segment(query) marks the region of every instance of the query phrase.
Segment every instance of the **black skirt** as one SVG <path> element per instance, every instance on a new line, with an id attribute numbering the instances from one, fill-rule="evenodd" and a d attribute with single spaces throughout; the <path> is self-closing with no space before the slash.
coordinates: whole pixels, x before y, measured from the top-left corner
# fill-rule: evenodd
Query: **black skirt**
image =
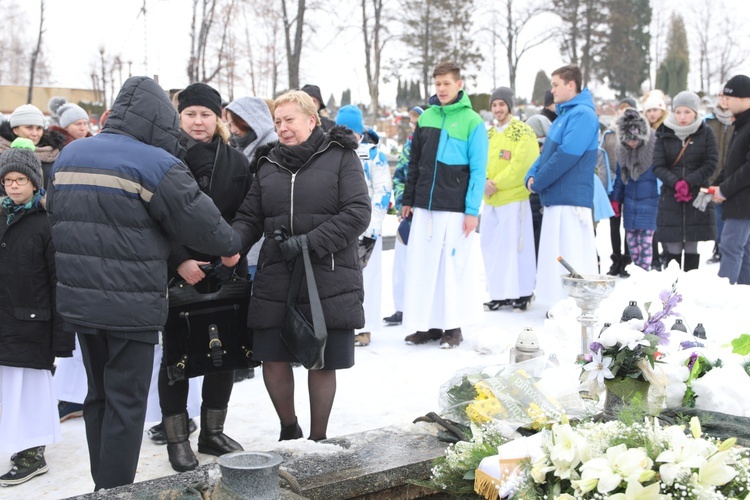
<path id="1" fill-rule="evenodd" d="M 333 330 L 329 329 L 324 356 L 324 370 L 334 370 L 350 368 L 354 365 L 354 329 L 341 329 Z M 281 362 L 297 362 L 297 360 L 281 338 L 280 329 L 268 329 L 264 330 L 253 330 L 253 354 L 252 359 L 256 361 Z"/>

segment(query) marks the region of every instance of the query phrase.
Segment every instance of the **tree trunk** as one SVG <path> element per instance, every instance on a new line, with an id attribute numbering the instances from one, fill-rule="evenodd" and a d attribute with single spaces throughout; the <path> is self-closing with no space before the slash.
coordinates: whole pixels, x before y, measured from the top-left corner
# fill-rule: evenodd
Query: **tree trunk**
<path id="1" fill-rule="evenodd" d="M 27 102 L 29 105 L 32 101 L 35 74 L 37 59 L 41 49 L 42 37 L 44 30 L 44 0 L 40 0 L 40 21 L 37 42 L 36 48 L 32 53 L 30 68 L 29 86 L 27 96 Z"/>

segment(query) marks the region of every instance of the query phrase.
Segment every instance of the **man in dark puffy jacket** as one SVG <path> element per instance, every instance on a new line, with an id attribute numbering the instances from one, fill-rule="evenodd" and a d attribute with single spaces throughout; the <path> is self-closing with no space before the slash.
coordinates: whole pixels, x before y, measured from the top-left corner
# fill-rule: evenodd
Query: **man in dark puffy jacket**
<path id="1" fill-rule="evenodd" d="M 723 169 L 715 183 L 713 200 L 717 203 L 723 203 L 723 214 L 724 224 L 721 237 L 722 247 L 722 256 L 718 275 L 729 279 L 732 284 L 750 284 L 750 77 L 743 75 L 736 75 L 725 84 L 722 99 L 735 118 L 734 125 L 735 129 L 728 149 Z"/>
<path id="2" fill-rule="evenodd" d="M 171 240 L 208 254 L 230 256 L 221 258 L 226 266 L 236 265 L 241 242 L 208 197 L 203 195 L 185 165 L 179 159 L 179 116 L 159 84 L 146 77 L 132 77 L 125 82 L 113 105 L 105 127 L 99 135 L 69 144 L 53 165 L 47 205 L 55 247 L 58 277 L 57 308 L 68 330 L 77 332 L 88 377 L 88 393 L 83 407 L 92 474 L 96 490 L 132 483 L 136 472 L 153 361 L 154 347 L 168 315 L 167 262 Z"/>

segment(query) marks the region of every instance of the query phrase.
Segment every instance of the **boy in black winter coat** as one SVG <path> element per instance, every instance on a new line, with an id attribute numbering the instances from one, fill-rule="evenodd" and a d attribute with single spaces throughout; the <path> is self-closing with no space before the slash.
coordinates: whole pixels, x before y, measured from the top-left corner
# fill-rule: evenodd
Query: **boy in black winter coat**
<path id="1" fill-rule="evenodd" d="M 0 154 L 0 182 L 5 196 L 0 204 L 0 325 L 0 378 L 0 451 L 13 452 L 11 470 L 0 477 L 0 486 L 15 486 L 48 471 L 44 453 L 46 444 L 60 440 L 60 430 L 51 372 L 55 356 L 70 357 L 74 347 L 73 334 L 64 332 L 55 309 L 56 274 L 51 233 L 42 203 L 44 192 L 41 188 L 43 175 L 41 162 L 35 154 L 33 141 L 20 138 L 14 141 L 11 148 Z"/>

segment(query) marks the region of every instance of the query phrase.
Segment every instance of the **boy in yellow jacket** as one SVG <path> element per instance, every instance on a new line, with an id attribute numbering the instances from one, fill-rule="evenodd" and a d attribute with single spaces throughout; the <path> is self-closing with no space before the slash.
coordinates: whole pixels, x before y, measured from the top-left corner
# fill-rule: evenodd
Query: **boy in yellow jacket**
<path id="1" fill-rule="evenodd" d="M 512 116 L 513 90 L 507 87 L 499 87 L 491 93 L 490 105 L 497 124 L 488 131 L 489 148 L 486 183 L 484 193 L 484 207 L 482 213 L 480 239 L 490 300 L 484 304 L 487 309 L 495 310 L 507 305 L 525 311 L 534 289 L 536 271 L 534 238 L 529 193 L 524 184 L 525 175 L 539 155 L 539 150 L 536 135 L 531 127 Z"/>

